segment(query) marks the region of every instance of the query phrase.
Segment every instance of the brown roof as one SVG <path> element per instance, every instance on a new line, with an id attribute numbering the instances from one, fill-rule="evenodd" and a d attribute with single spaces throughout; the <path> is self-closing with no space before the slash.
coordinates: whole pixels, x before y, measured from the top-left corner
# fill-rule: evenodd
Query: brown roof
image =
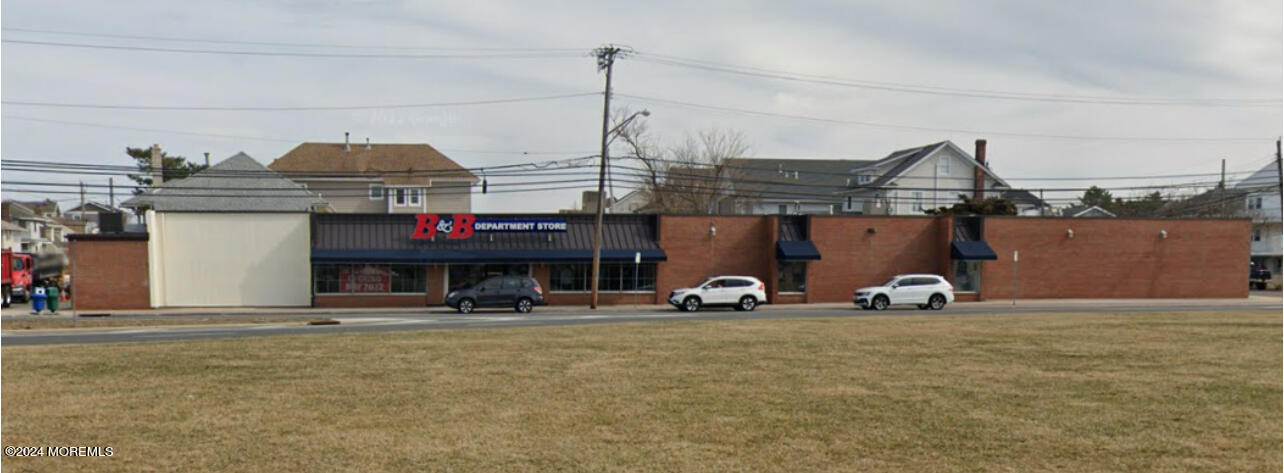
<path id="1" fill-rule="evenodd" d="M 425 182 L 433 178 L 466 178 L 476 181 L 476 176 L 428 144 L 371 144 L 368 150 L 365 144 L 352 144 L 349 151 L 344 151 L 344 143 L 302 143 L 271 163 L 268 168 L 296 179 L 305 179 L 309 175 L 315 174 L 323 177 L 328 174 L 346 177 L 367 174 L 371 177 L 383 176 L 388 183 L 397 184 L 413 181 Z M 400 177 L 394 173 L 406 173 Z"/>
<path id="2" fill-rule="evenodd" d="M 86 229 L 86 221 L 73 219 L 64 217 L 54 217 L 51 219 L 62 225 L 67 227 L 77 233 L 84 233 Z"/>

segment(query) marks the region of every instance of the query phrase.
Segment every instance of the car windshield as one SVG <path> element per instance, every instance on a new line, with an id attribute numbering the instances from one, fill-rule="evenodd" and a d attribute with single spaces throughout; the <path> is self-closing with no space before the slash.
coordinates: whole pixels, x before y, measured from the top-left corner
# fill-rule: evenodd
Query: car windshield
<path id="1" fill-rule="evenodd" d="M 891 286 L 898 281 L 898 278 L 892 278 L 887 281 L 880 286 L 889 287 Z"/>
<path id="2" fill-rule="evenodd" d="M 699 288 L 707 285 L 714 281 L 717 278 L 709 278 L 697 285 L 695 287 Z"/>

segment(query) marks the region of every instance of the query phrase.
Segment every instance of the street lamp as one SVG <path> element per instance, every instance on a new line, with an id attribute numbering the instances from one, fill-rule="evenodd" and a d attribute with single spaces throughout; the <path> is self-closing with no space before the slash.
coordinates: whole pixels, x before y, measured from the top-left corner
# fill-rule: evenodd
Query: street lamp
<path id="1" fill-rule="evenodd" d="M 621 130 L 632 121 L 639 116 L 645 117 L 649 117 L 651 113 L 646 109 L 644 109 L 631 115 L 607 132 L 607 137 L 608 135 L 607 142 L 608 144 L 612 143 L 619 135 L 620 130 Z"/>
<path id="2" fill-rule="evenodd" d="M 639 116 L 650 116 L 650 112 L 644 108 L 642 111 L 634 113 L 610 130 L 606 130 L 605 119 L 605 112 L 604 119 L 600 164 L 597 203 L 594 232 L 591 278 L 591 293 L 590 308 L 596 309 L 598 304 L 600 265 L 601 250 L 603 235 L 603 218 L 605 202 L 605 175 L 608 163 L 609 145 L 623 127 Z M 606 110 L 609 110 L 609 101 L 608 103 Z"/>

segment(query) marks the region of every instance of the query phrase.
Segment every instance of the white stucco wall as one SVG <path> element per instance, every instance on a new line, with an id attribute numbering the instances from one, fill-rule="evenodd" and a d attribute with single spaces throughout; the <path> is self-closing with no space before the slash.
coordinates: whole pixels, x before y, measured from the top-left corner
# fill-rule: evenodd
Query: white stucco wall
<path id="1" fill-rule="evenodd" d="M 151 301 L 153 307 L 187 307 L 310 306 L 310 234 L 309 215 L 305 213 L 173 213 L 149 211 L 147 215 L 149 237 L 149 258 Z"/>

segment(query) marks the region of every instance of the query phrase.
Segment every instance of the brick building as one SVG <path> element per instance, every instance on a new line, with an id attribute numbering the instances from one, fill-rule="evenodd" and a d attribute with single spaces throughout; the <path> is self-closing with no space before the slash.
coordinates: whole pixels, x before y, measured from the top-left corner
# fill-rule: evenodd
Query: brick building
<path id="1" fill-rule="evenodd" d="M 1247 297 L 1248 285 L 1243 263 L 1249 252 L 1249 219 L 1105 219 L 1083 218 L 879 216 L 715 216 L 607 215 L 600 295 L 601 304 L 663 303 L 671 290 L 695 284 L 710 275 L 750 275 L 766 281 L 769 303 L 850 302 L 852 289 L 879 283 L 899 273 L 941 273 L 955 285 L 959 301 L 998 298 L 1212 298 Z M 320 307 L 439 306 L 448 291 L 496 274 L 528 274 L 540 281 L 551 304 L 588 304 L 592 233 L 592 215 L 311 214 L 310 229 L 311 305 Z M 146 292 L 132 289 L 152 278 L 147 272 L 147 236 L 124 239 L 72 239 L 78 301 L 85 308 L 134 308 L 146 303 Z M 130 264 L 113 266 L 101 260 L 111 254 L 133 260 Z M 106 263 L 111 270 L 95 271 Z"/>

